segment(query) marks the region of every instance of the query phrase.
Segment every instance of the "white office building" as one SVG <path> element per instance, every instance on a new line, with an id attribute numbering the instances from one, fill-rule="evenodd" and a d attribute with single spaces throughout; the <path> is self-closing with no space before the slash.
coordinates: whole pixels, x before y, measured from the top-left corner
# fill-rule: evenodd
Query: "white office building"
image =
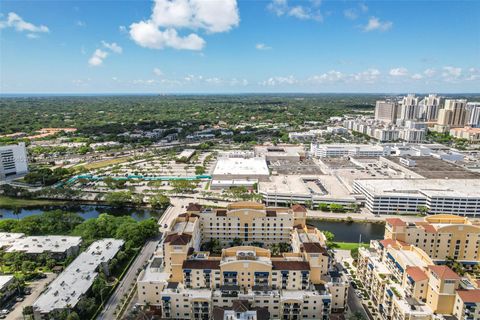
<path id="1" fill-rule="evenodd" d="M 319 158 L 334 157 L 352 156 L 363 157 L 374 157 L 385 156 L 390 155 L 390 147 L 388 146 L 375 145 L 363 144 L 326 144 L 312 143 L 310 151 L 312 155 Z"/>
<path id="2" fill-rule="evenodd" d="M 429 214 L 455 214 L 465 216 L 480 216 L 480 181 L 476 179 L 422 179 L 400 180 L 389 179 L 391 180 L 355 180 L 353 188 L 355 193 L 363 195 L 365 199 L 365 205 L 368 210 L 375 214 L 388 214 L 419 213 L 422 207 L 426 207 Z"/>
<path id="3" fill-rule="evenodd" d="M 0 146 L 0 180 L 10 176 L 13 176 L 28 173 L 28 164 L 26 148 L 24 143 L 19 143 L 18 145 L 14 145 Z"/>

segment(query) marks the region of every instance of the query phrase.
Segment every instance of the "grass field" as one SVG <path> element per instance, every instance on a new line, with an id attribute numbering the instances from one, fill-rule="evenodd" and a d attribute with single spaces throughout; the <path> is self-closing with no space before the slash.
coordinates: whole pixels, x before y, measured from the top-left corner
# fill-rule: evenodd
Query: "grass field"
<path id="1" fill-rule="evenodd" d="M 64 203 L 63 201 L 42 200 L 40 199 L 30 199 L 12 198 L 4 196 L 0 196 L 0 208 L 20 208 L 40 206 L 56 205 L 60 205 Z"/>
<path id="2" fill-rule="evenodd" d="M 94 169 L 98 169 L 100 168 L 109 166 L 121 163 L 126 162 L 131 158 L 129 157 L 125 157 L 121 158 L 109 159 L 107 160 L 90 163 L 84 165 L 80 165 L 82 166 L 86 169 L 90 170 Z"/>
<path id="3" fill-rule="evenodd" d="M 351 250 L 355 249 L 359 247 L 359 245 L 358 243 L 342 242 L 334 242 L 337 247 L 336 248 L 336 249 L 347 250 Z M 360 247 L 369 247 L 369 244 L 365 243 L 361 243 Z"/>

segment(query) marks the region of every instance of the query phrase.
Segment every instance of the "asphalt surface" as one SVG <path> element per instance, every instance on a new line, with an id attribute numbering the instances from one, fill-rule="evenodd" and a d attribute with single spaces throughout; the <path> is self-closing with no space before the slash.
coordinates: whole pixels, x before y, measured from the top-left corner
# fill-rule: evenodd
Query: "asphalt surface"
<path id="1" fill-rule="evenodd" d="M 47 286 L 52 281 L 58 276 L 54 273 L 47 273 L 47 278 L 43 279 L 33 282 L 29 287 L 31 288 L 31 294 L 25 296 L 25 300 L 21 302 L 16 303 L 13 308 L 14 308 L 6 317 L 7 320 L 20 320 L 24 319 L 22 314 L 24 306 L 31 306 Z"/>
<path id="2" fill-rule="evenodd" d="M 364 318 L 365 319 L 369 319 L 369 318 L 363 307 L 361 300 L 356 294 L 353 288 L 350 285 L 348 293 L 347 302 L 349 309 L 351 313 L 360 312 L 361 312 Z"/>
<path id="3" fill-rule="evenodd" d="M 112 320 L 116 318 L 114 313 L 122 298 L 126 293 L 130 292 L 131 285 L 136 283 L 137 275 L 137 269 L 143 269 L 145 264 L 150 258 L 155 251 L 159 242 L 161 238 L 161 235 L 156 238 L 151 240 L 146 243 L 137 257 L 130 267 L 118 286 L 114 292 L 106 303 L 104 308 L 97 318 L 97 319 L 108 320 Z"/>

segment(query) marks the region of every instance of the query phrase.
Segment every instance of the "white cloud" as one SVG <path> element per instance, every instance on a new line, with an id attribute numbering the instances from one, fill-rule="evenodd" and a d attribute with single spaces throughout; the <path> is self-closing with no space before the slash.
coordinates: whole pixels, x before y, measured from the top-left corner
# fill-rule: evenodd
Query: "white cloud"
<path id="1" fill-rule="evenodd" d="M 127 28 L 123 25 L 119 26 L 119 31 L 122 33 L 128 33 L 128 32 Z"/>
<path id="2" fill-rule="evenodd" d="M 446 66 L 444 68 L 443 66 L 444 73 L 443 71 L 442 76 L 447 77 L 459 78 L 462 73 L 462 69 L 458 67 Z"/>
<path id="3" fill-rule="evenodd" d="M 394 24 L 390 21 L 381 21 L 379 18 L 375 17 L 370 17 L 370 18 L 367 24 L 363 28 L 363 30 L 367 32 L 372 31 L 378 30 L 381 31 L 386 31 L 390 29 L 393 25 Z"/>
<path id="4" fill-rule="evenodd" d="M 81 27 L 85 27 L 86 25 L 87 24 L 83 21 L 79 20 L 77 20 L 75 24 L 77 25 L 75 26 Z"/>
<path id="5" fill-rule="evenodd" d="M 379 77 L 381 74 L 381 73 L 378 69 L 372 68 L 371 68 L 362 72 L 354 74 L 353 77 L 354 80 L 368 83 L 372 83 L 376 81 Z"/>
<path id="6" fill-rule="evenodd" d="M 416 73 L 414 74 L 413 74 L 411 78 L 414 80 L 419 80 L 423 79 L 423 75 L 419 74 L 420 73 Z"/>
<path id="7" fill-rule="evenodd" d="M 369 9 L 367 5 L 363 3 L 360 3 L 359 6 L 361 11 L 364 13 L 368 12 Z"/>
<path id="8" fill-rule="evenodd" d="M 309 78 L 308 81 L 313 82 L 317 82 L 321 83 L 328 82 L 335 82 L 339 81 L 344 80 L 346 76 L 341 72 L 334 70 L 332 70 L 327 72 L 320 75 L 315 75 Z"/>
<path id="9" fill-rule="evenodd" d="M 104 41 L 101 42 L 104 47 L 110 50 L 115 53 L 119 53 L 118 54 L 122 53 L 123 49 L 118 44 L 114 42 L 110 43 L 108 43 Z"/>
<path id="10" fill-rule="evenodd" d="M 473 81 L 478 80 L 480 79 L 480 69 L 476 68 L 469 68 L 468 73 L 469 71 L 469 73 L 465 80 L 469 81 Z"/>
<path id="11" fill-rule="evenodd" d="M 205 46 L 205 41 L 195 33 L 191 33 L 188 35 L 179 35 L 177 29 L 182 29 L 203 30 L 209 33 L 227 32 L 239 24 L 239 14 L 236 0 L 211 1 L 197 0 L 155 0 L 152 14 L 150 19 L 130 24 L 130 36 L 136 43 L 143 47 L 158 49 L 169 47 L 177 49 L 194 50 L 200 50 Z"/>
<path id="12" fill-rule="evenodd" d="M 33 34 L 38 33 L 47 33 L 50 31 L 48 27 L 44 25 L 38 25 L 38 26 L 26 21 L 21 17 L 17 14 L 13 12 L 10 12 L 7 17 L 8 20 L 0 21 L 0 29 L 7 28 L 9 27 L 14 29 L 19 32 L 28 32 L 27 37 L 34 38 Z"/>
<path id="13" fill-rule="evenodd" d="M 398 77 L 406 76 L 408 74 L 408 70 L 406 68 L 402 67 L 400 67 L 396 68 L 390 69 L 389 73 L 391 76 Z"/>
<path id="14" fill-rule="evenodd" d="M 264 81 L 260 82 L 260 85 L 265 86 L 270 86 L 285 85 L 289 85 L 298 83 L 298 81 L 294 76 L 290 75 L 291 76 L 283 77 L 271 77 Z"/>
<path id="15" fill-rule="evenodd" d="M 343 13 L 346 18 L 352 20 L 354 20 L 358 18 L 358 14 L 355 9 L 351 8 L 349 9 L 345 9 Z"/>
<path id="16" fill-rule="evenodd" d="M 291 6 L 288 4 L 288 0 L 273 0 L 267 5 L 267 9 L 273 13 L 278 16 L 288 16 L 297 18 L 303 20 L 310 20 L 323 21 L 323 16 L 320 10 L 321 0 L 315 0 L 308 2 L 310 3 L 304 2 L 300 5 Z M 305 6 L 303 3 L 307 3 Z"/>
<path id="17" fill-rule="evenodd" d="M 271 47 L 263 43 L 257 43 L 255 46 L 256 49 L 259 50 L 268 50 L 272 49 Z"/>
<path id="18" fill-rule="evenodd" d="M 96 49 L 88 61 L 88 63 L 92 66 L 98 66 L 102 65 L 103 61 L 108 55 L 108 53 L 107 52 L 100 49 Z"/>
<path id="19" fill-rule="evenodd" d="M 432 68 L 427 68 L 429 69 L 424 70 L 424 72 L 423 72 L 426 77 L 432 77 L 436 74 L 436 70 Z"/>
<path id="20" fill-rule="evenodd" d="M 88 61 L 89 65 L 94 66 L 98 66 L 102 65 L 104 60 L 108 57 L 109 53 L 107 51 L 100 49 L 96 49 Z M 120 54 L 123 50 L 119 45 L 114 42 L 110 43 L 109 43 L 105 41 L 101 41 L 103 47 L 114 53 Z M 82 46 L 82 50 L 84 50 L 83 48 Z"/>
<path id="21" fill-rule="evenodd" d="M 25 36 L 27 36 L 27 38 L 31 39 L 35 39 L 39 38 L 39 35 L 35 33 L 29 33 Z"/>
<path id="22" fill-rule="evenodd" d="M 153 72 L 156 76 L 160 76 L 160 77 L 164 75 L 164 74 L 161 69 L 157 68 L 155 68 L 154 67 Z"/>

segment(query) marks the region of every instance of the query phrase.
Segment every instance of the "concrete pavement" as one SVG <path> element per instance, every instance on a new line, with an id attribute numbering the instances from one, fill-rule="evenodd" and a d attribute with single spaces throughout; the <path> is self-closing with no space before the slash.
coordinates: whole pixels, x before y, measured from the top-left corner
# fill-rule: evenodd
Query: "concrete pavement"
<path id="1" fill-rule="evenodd" d="M 58 276 L 54 273 L 47 273 L 46 275 L 47 277 L 34 282 L 29 286 L 31 289 L 31 294 L 26 296 L 24 301 L 15 304 L 12 311 L 7 315 L 6 320 L 22 320 L 23 318 L 22 311 L 23 313 L 23 308 L 27 306 L 31 306 L 47 286 L 52 281 Z"/>
<path id="2" fill-rule="evenodd" d="M 130 292 L 131 286 L 136 284 L 137 274 L 137 269 L 143 269 L 145 265 L 152 255 L 156 250 L 158 245 L 161 238 L 161 234 L 160 236 L 154 239 L 148 241 L 144 246 L 139 254 L 136 258 L 119 284 L 116 288 L 114 292 L 106 303 L 104 308 L 97 318 L 103 320 L 111 320 L 116 319 L 115 313 L 116 309 L 124 295 Z"/>

